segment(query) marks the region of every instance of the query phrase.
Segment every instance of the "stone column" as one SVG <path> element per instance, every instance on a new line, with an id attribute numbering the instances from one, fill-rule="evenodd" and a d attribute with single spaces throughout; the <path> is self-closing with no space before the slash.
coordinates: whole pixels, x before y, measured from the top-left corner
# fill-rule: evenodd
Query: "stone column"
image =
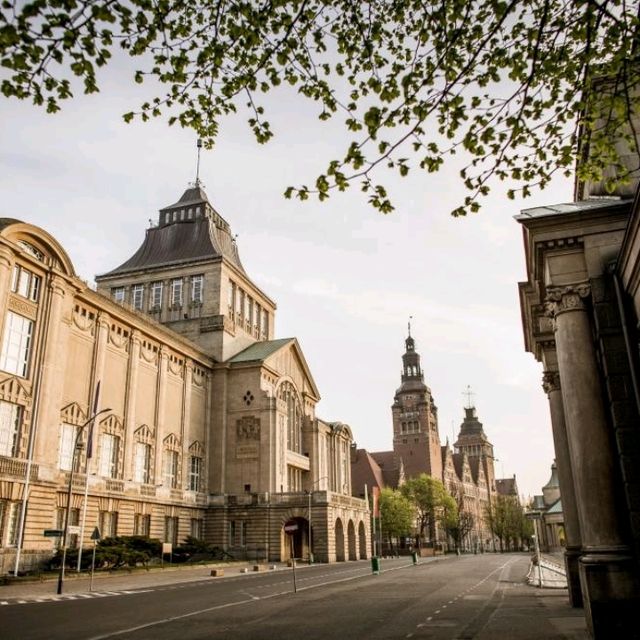
<path id="1" fill-rule="evenodd" d="M 616 474 L 615 456 L 606 419 L 590 321 L 584 301 L 590 294 L 590 287 L 586 282 L 575 285 L 548 289 L 547 310 L 555 321 L 555 337 L 573 479 L 584 555 L 580 558 L 580 574 L 587 624 L 595 638 L 632 637 L 637 630 L 637 612 L 640 605 L 640 586 L 635 575 L 635 567 L 623 534 L 625 529 L 618 511 L 615 482 Z"/>
<path id="2" fill-rule="evenodd" d="M 557 371 L 549 370 L 543 373 L 543 389 L 547 393 L 549 401 L 554 447 L 558 472 L 566 538 L 565 561 L 570 603 L 572 607 L 583 607 L 583 601 L 580 584 L 579 569 L 579 559 L 581 555 L 581 542 L 579 521 L 571 467 L 571 461 L 560 382 L 560 376 Z"/>

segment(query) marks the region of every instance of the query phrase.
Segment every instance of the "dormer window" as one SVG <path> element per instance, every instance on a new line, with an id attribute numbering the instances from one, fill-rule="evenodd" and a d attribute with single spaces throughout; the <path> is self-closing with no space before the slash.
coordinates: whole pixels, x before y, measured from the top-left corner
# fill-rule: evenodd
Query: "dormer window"
<path id="1" fill-rule="evenodd" d="M 168 211 L 165 215 L 165 224 L 167 224 L 169 223 L 171 218 L 171 215 Z"/>
<path id="2" fill-rule="evenodd" d="M 178 212 L 176 211 L 174 211 L 173 214 L 173 220 L 174 222 L 177 221 Z"/>
<path id="3" fill-rule="evenodd" d="M 125 299 L 125 288 L 123 287 L 117 287 L 112 289 L 112 293 L 113 299 L 116 303 L 123 304 Z"/>

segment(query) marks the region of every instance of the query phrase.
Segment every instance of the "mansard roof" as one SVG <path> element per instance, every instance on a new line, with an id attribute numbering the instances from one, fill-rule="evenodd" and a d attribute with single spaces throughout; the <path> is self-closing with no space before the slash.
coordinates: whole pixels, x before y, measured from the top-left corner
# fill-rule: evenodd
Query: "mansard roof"
<path id="1" fill-rule="evenodd" d="M 163 268 L 185 264 L 225 258 L 244 272 L 235 241 L 228 224 L 212 206 L 200 185 L 186 190 L 178 202 L 160 210 L 159 224 L 146 230 L 145 238 L 142 244 L 130 258 L 112 271 L 98 276 L 97 280 L 139 270 Z"/>

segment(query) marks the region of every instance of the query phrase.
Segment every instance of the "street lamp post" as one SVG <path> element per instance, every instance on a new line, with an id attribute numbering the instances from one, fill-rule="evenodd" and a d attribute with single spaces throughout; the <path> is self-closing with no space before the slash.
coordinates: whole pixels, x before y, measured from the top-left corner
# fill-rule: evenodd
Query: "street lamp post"
<path id="1" fill-rule="evenodd" d="M 311 513 L 312 505 L 312 500 L 313 488 L 319 483 L 324 480 L 328 479 L 328 476 L 323 476 L 312 483 L 308 495 L 308 518 L 309 540 L 309 565 L 313 564 L 312 543 L 312 517 Z"/>
<path id="2" fill-rule="evenodd" d="M 71 503 L 73 484 L 73 480 L 78 452 L 83 448 L 80 438 L 86 426 L 92 422 L 98 415 L 112 411 L 109 407 L 95 413 L 82 425 L 78 429 L 74 441 L 71 465 L 67 490 L 67 501 L 64 524 L 62 554 L 61 565 L 58 578 L 57 589 L 57 594 L 61 594 L 63 587 L 65 564 L 66 560 L 68 531 L 71 507 Z"/>

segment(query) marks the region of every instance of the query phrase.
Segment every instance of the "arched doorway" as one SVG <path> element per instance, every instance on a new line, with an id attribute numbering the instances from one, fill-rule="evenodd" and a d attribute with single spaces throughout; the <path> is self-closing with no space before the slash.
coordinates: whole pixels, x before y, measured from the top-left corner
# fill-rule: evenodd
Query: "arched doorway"
<path id="1" fill-rule="evenodd" d="M 347 531 L 348 531 L 348 554 L 349 560 L 357 560 L 355 527 L 352 520 L 349 520 Z"/>
<path id="2" fill-rule="evenodd" d="M 301 517 L 294 517 L 285 522 L 282 529 L 283 541 L 283 550 L 282 557 L 284 561 L 293 558 L 300 559 L 304 557 L 308 557 L 308 520 Z"/>
<path id="3" fill-rule="evenodd" d="M 359 548 L 359 553 L 360 559 L 367 559 L 368 555 L 367 552 L 366 535 L 364 523 L 361 521 L 358 526 Z"/>
<path id="4" fill-rule="evenodd" d="M 341 562 L 345 562 L 345 549 L 344 528 L 342 522 L 338 517 L 335 524 L 335 535 L 336 557 L 336 561 Z"/>

